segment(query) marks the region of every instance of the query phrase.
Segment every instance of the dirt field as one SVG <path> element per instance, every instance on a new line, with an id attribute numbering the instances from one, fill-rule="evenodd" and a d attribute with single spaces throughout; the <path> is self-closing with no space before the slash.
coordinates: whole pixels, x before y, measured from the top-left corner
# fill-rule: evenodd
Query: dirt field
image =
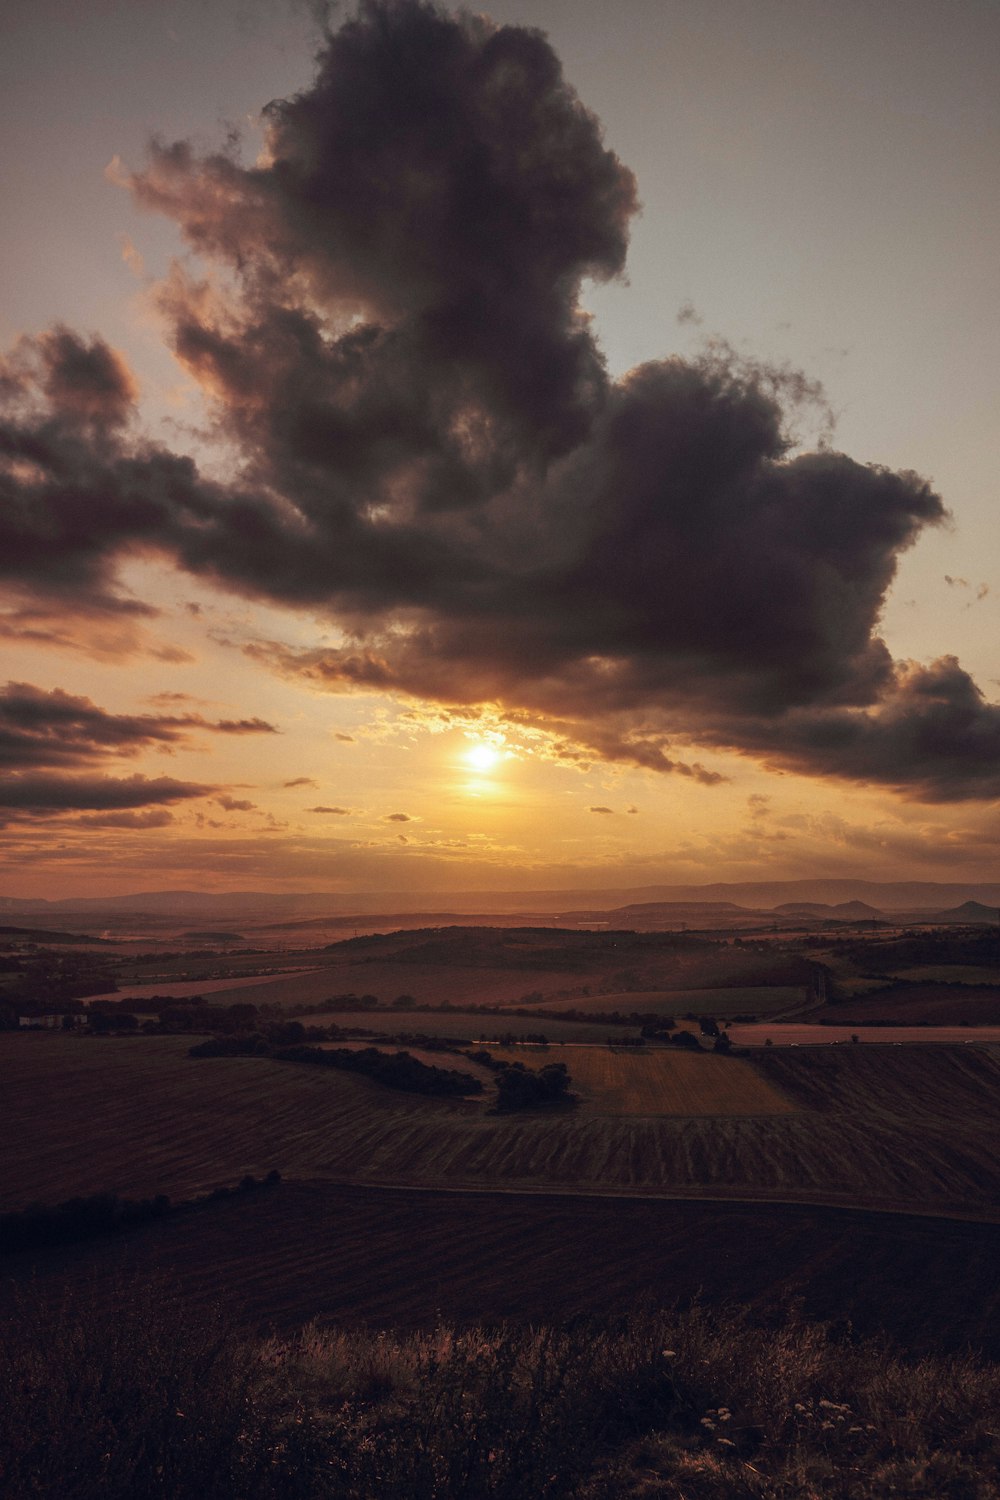
<path id="1" fill-rule="evenodd" d="M 558 1050 L 557 1060 L 568 1065 L 575 1089 L 588 1113 L 598 1116 L 733 1116 L 778 1115 L 794 1112 L 795 1106 L 748 1063 L 737 1059 L 662 1049 L 641 1052 L 582 1046 L 567 1046 Z"/>
<path id="2" fill-rule="evenodd" d="M 230 1199 L 191 1215 L 169 1219 L 114 1240 L 7 1258 L 0 1279 L 0 1310 L 20 1281 L 59 1296 L 68 1276 L 85 1296 L 116 1297 L 119 1276 L 162 1273 L 197 1305 L 226 1305 L 253 1328 L 296 1327 L 310 1318 L 397 1327 L 485 1321 L 544 1322 L 588 1314 L 606 1317 L 636 1305 L 737 1300 L 780 1315 L 799 1297 L 806 1317 L 850 1322 L 859 1334 L 886 1329 L 918 1351 L 928 1347 L 959 1350 L 970 1342 L 1000 1356 L 1000 1226 L 792 1205 L 724 1204 L 487 1193 L 461 1194 L 351 1187 L 325 1183 L 282 1184 L 277 1190 Z"/>
<path id="3" fill-rule="evenodd" d="M 132 1197 L 162 1192 L 178 1198 L 276 1168 L 287 1177 L 398 1184 L 690 1194 L 995 1212 L 1000 1196 L 1000 1059 L 987 1049 L 926 1047 L 762 1049 L 752 1065 L 798 1112 L 747 1116 L 604 1116 L 589 1110 L 490 1117 L 481 1103 L 430 1099 L 394 1092 L 354 1075 L 255 1058 L 188 1059 L 189 1037 L 95 1039 L 49 1034 L 0 1035 L 0 1076 L 4 1081 L 4 1123 L 10 1145 L 0 1165 L 0 1209 L 110 1189 Z M 730 1067 L 735 1059 L 693 1058 Z"/>

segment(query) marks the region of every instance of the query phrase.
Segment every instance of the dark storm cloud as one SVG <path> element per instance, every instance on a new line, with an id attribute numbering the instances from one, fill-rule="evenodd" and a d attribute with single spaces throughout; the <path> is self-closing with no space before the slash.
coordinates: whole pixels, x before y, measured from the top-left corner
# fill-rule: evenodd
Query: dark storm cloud
<path id="1" fill-rule="evenodd" d="M 812 708 L 786 713 L 782 720 L 781 763 L 812 772 L 822 772 L 889 784 L 916 801 L 947 802 L 976 797 L 1000 797 L 1000 707 L 986 703 L 980 690 L 954 657 L 944 657 L 925 667 L 909 663 L 897 668 L 893 683 L 876 707 L 862 714 Z M 743 746 L 773 755 L 771 724 L 740 722 Z M 732 742 L 732 729 L 723 727 L 720 742 Z"/>
<path id="2" fill-rule="evenodd" d="M 169 804 L 203 796 L 213 791 L 212 787 L 166 777 L 150 778 L 140 775 L 124 778 L 97 776 L 63 776 L 56 774 L 24 774 L 6 777 L 0 783 L 0 808 L 43 815 L 72 810 L 106 810 L 141 807 L 156 804 Z"/>
<path id="3" fill-rule="evenodd" d="M 88 343 L 69 329 L 57 326 L 38 342 L 44 370 L 44 389 L 55 411 L 72 422 L 93 422 L 117 427 L 129 419 L 138 395 L 138 386 L 124 360 L 101 341 L 96 339 Z"/>
<path id="4" fill-rule="evenodd" d="M 861 464 L 828 449 L 793 456 L 788 431 L 796 406 L 816 393 L 795 373 L 748 365 L 718 346 L 696 361 L 653 361 L 612 382 L 578 301 L 583 278 L 609 279 L 622 270 L 637 190 L 540 34 L 412 0 L 370 0 L 324 44 L 313 85 L 265 111 L 266 151 L 248 168 L 234 150 L 200 157 L 188 143 L 158 144 L 131 184 L 138 201 L 175 219 L 193 249 L 224 274 L 203 280 L 176 268 L 159 293 L 175 350 L 208 394 L 220 434 L 242 454 L 243 470 L 229 487 L 205 481 L 191 461 L 137 438 L 127 420 L 135 383 L 114 351 L 61 330 L 21 347 L 0 373 L 0 568 L 14 585 L 108 609 L 135 607 L 115 587 L 116 560 L 154 552 L 249 596 L 322 610 L 348 631 L 340 651 L 253 647 L 260 661 L 330 689 L 398 690 L 452 704 L 492 703 L 557 729 L 566 758 L 619 760 L 713 784 L 723 778 L 676 750 L 687 741 L 744 751 L 799 770 L 891 785 L 932 800 L 1000 795 L 995 709 L 950 659 L 919 670 L 895 664 L 877 630 L 901 553 L 946 514 L 941 500 L 919 476 Z"/>
<path id="5" fill-rule="evenodd" d="M 261 719 L 212 722 L 195 713 L 183 716 L 119 715 L 109 713 L 86 698 L 57 689 L 48 691 L 29 684 L 10 682 L 0 693 L 0 769 L 23 770 L 44 767 L 83 767 L 108 757 L 132 756 L 152 747 L 170 748 L 186 742 L 192 729 L 234 734 L 277 732 Z"/>
<path id="6" fill-rule="evenodd" d="M 259 734 L 260 733 L 271 734 L 279 732 L 275 726 L 260 718 L 256 717 L 234 720 L 219 720 L 207 726 L 219 733 L 234 735 Z"/>
<path id="7" fill-rule="evenodd" d="M 144 812 L 101 813 L 82 816 L 74 821 L 74 826 L 79 828 L 112 829 L 131 829 L 146 830 L 163 828 L 174 822 L 173 814 L 165 808 L 155 808 Z"/>

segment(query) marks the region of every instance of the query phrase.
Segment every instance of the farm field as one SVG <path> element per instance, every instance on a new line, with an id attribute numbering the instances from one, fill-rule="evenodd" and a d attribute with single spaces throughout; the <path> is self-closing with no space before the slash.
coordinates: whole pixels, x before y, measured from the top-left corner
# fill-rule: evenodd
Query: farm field
<path id="1" fill-rule="evenodd" d="M 59 1290 L 69 1276 L 91 1297 L 96 1289 L 113 1301 L 121 1274 L 142 1277 L 164 1272 L 195 1305 L 225 1305 L 252 1328 L 295 1328 L 311 1318 L 398 1328 L 484 1321 L 545 1322 L 590 1314 L 611 1315 L 639 1304 L 737 1301 L 780 1312 L 801 1296 L 807 1318 L 850 1320 L 861 1334 L 887 1329 L 919 1350 L 927 1346 L 958 1350 L 970 1342 L 1000 1355 L 1000 1225 L 790 1205 L 732 1204 L 482 1192 L 461 1194 L 286 1181 L 273 1191 L 226 1200 L 196 1213 L 160 1221 L 117 1240 L 9 1257 L 0 1280 L 0 1310 L 20 1280 Z"/>
<path id="2" fill-rule="evenodd" d="M 635 994 L 659 990 L 765 990 L 803 986 L 809 969 L 797 955 L 743 949 L 724 943 L 707 943 L 667 935 L 511 928 L 444 928 L 346 940 L 327 951 L 318 973 L 284 976 L 260 989 L 260 1003 L 316 1004 L 336 993 L 374 994 L 386 1006 L 400 994 L 411 994 L 418 1002 L 461 1006 L 543 1004 L 562 999 L 570 1009 L 588 988 L 598 1010 L 603 1000 L 613 1008 L 636 1009 Z M 735 996 L 731 1001 L 736 1012 L 746 1009 Z"/>
<path id="3" fill-rule="evenodd" d="M 941 1025 L 932 1023 L 925 1026 L 900 1024 L 881 1026 L 860 1021 L 836 1025 L 816 1023 L 813 1014 L 808 1021 L 788 1022 L 779 1021 L 729 1026 L 727 1033 L 733 1044 L 738 1046 L 763 1047 L 769 1039 L 774 1046 L 785 1047 L 793 1046 L 812 1047 L 848 1043 L 857 1035 L 859 1043 L 886 1045 L 914 1044 L 948 1046 L 1000 1044 L 1000 1025 Z M 858 1014 L 852 1005 L 850 1014 Z M 823 1015 L 832 1015 L 833 1011 L 824 1011 Z"/>
<path id="4" fill-rule="evenodd" d="M 1000 1194 L 1000 1053 L 979 1046 L 762 1049 L 751 1062 L 694 1054 L 693 1064 L 749 1067 L 795 1109 L 778 1115 L 600 1115 L 586 1102 L 577 1110 L 490 1117 L 483 1102 L 432 1099 L 392 1091 L 357 1076 L 258 1058 L 189 1059 L 190 1037 L 92 1039 L 51 1033 L 0 1035 L 5 1127 L 17 1150 L 7 1150 L 0 1168 L 0 1210 L 106 1190 L 135 1198 L 163 1191 L 176 1199 L 277 1168 L 285 1177 L 432 1187 L 450 1186 L 794 1200 L 953 1212 L 996 1213 Z M 568 1048 L 553 1048 L 548 1057 L 563 1061 Z"/>
<path id="5" fill-rule="evenodd" d="M 373 1033 L 428 1035 L 448 1039 L 461 1039 L 476 1043 L 482 1038 L 495 1038 L 505 1031 L 513 1034 L 542 1033 L 554 1042 L 588 1042 L 603 1043 L 613 1028 L 606 1024 L 532 1017 L 493 1015 L 475 1011 L 413 1012 L 380 1009 L 371 1011 L 320 1011 L 298 1017 L 302 1024 L 320 1026 L 335 1024 L 344 1028 L 362 1028 Z M 635 1026 L 621 1029 L 623 1035 L 636 1035 Z"/>
<path id="6" fill-rule="evenodd" d="M 791 1009 L 805 1002 L 806 987 L 797 985 L 774 985 L 770 986 L 675 988 L 605 993 L 577 998 L 554 999 L 545 1003 L 546 1009 L 601 1013 L 618 1011 L 624 1014 L 645 1012 L 677 1017 L 688 1011 L 720 1018 L 737 1014 L 766 1015 Z"/>
<path id="7" fill-rule="evenodd" d="M 984 986 L 910 983 L 860 995 L 810 1012 L 810 1019 L 827 1018 L 834 1022 L 868 1024 L 887 1019 L 915 1023 L 926 1022 L 933 1025 L 1000 1024 L 1000 986 Z"/>
<path id="8" fill-rule="evenodd" d="M 928 964 L 894 970 L 890 978 L 926 983 L 945 983 L 967 985 L 984 985 L 1000 988 L 1000 966 L 945 964 Z M 998 932 L 997 947 L 1000 953 L 1000 932 Z"/>
<path id="9" fill-rule="evenodd" d="M 341 960 L 310 972 L 280 976 L 257 988 L 253 1003 L 280 1005 L 318 1005 L 328 998 L 342 994 L 373 994 L 386 1007 L 401 994 L 410 994 L 417 1002 L 436 1005 L 446 1002 L 460 1008 L 479 1004 L 520 1006 L 527 991 L 563 991 L 581 984 L 580 973 L 569 970 L 545 970 L 526 972 L 518 969 L 461 966 L 452 964 L 409 964 L 404 962 Z M 234 986 L 230 992 L 222 988 L 215 997 L 218 1003 L 238 1002 L 240 991 Z"/>
<path id="10" fill-rule="evenodd" d="M 674 1049 L 616 1050 L 607 1048 L 568 1045 L 559 1049 L 557 1060 L 568 1065 L 574 1087 L 588 1113 L 599 1116 L 733 1116 L 780 1115 L 794 1112 L 795 1105 L 745 1061 L 713 1055 L 699 1055 Z"/>
<path id="11" fill-rule="evenodd" d="M 87 1004 L 96 1001 L 137 1001 L 136 1009 L 141 1011 L 141 1002 L 156 997 L 184 998 L 196 995 L 214 995 L 224 992 L 227 996 L 237 990 L 241 992 L 253 987 L 275 983 L 275 973 L 245 975 L 237 979 L 232 975 L 222 978 L 196 980 L 164 978 L 158 981 L 130 984 L 121 984 L 116 991 L 88 997 Z M 291 974 L 316 971 L 303 968 L 287 971 Z"/>

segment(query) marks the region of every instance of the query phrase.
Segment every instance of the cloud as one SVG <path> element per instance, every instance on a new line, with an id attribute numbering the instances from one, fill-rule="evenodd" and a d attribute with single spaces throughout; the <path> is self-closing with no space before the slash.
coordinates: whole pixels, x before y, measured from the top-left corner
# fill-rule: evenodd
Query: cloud
<path id="1" fill-rule="evenodd" d="M 613 815 L 613 809 L 605 806 L 591 806 L 588 810 L 592 813 L 611 815 Z"/>
<path id="2" fill-rule="evenodd" d="M 784 738 L 779 757 L 770 747 L 771 724 L 742 720 L 740 728 L 746 750 L 757 749 L 778 764 L 806 771 L 848 776 L 857 781 L 891 786 L 910 799 L 944 803 L 978 797 L 990 799 L 1000 796 L 1000 707 L 986 703 L 979 688 L 953 657 L 943 657 L 927 666 L 907 662 L 895 667 L 892 682 L 877 704 L 860 713 L 837 707 L 805 708 L 782 715 Z M 722 739 L 731 739 L 731 730 L 723 724 L 719 731 Z"/>
<path id="3" fill-rule="evenodd" d="M 162 777 L 151 779 L 141 775 L 124 778 L 97 776 L 61 776 L 57 774 L 20 774 L 7 777 L 0 783 L 0 808 L 42 814 L 72 810 L 97 810 L 131 808 L 182 801 L 210 794 L 214 787 Z"/>
<path id="4" fill-rule="evenodd" d="M 263 733 L 270 734 L 279 732 L 275 726 L 258 717 L 237 720 L 221 720 L 209 726 L 216 732 L 226 734 L 239 735 Z"/>
<path id="5" fill-rule="evenodd" d="M 204 156 L 186 142 L 153 143 L 145 168 L 124 176 L 139 204 L 171 217 L 206 269 L 176 266 L 157 292 L 173 349 L 208 397 L 217 434 L 241 459 L 231 483 L 210 482 L 191 461 L 137 435 L 131 417 L 137 384 L 115 350 L 61 329 L 21 343 L 0 371 L 0 572 L 10 588 L 80 608 L 134 611 L 117 574 L 125 558 L 153 554 L 241 594 L 324 614 L 346 634 L 340 650 L 287 652 L 262 643 L 259 660 L 327 689 L 400 692 L 454 706 L 494 705 L 550 727 L 568 759 L 622 761 L 712 786 L 724 778 L 682 747 L 734 750 L 811 775 L 875 782 L 927 800 L 998 797 L 997 714 L 952 657 L 920 668 L 893 661 L 878 626 L 902 553 L 947 515 L 942 500 L 918 474 L 859 463 L 827 446 L 796 453 L 793 429 L 821 393 L 797 372 L 745 361 L 718 342 L 692 361 L 667 356 L 612 381 L 580 301 L 581 284 L 622 274 L 637 185 L 570 86 L 542 34 L 414 0 L 362 0 L 356 14 L 325 40 L 312 85 L 264 110 L 265 151 L 246 166 L 234 146 Z"/>
<path id="6" fill-rule="evenodd" d="M 226 811 L 251 811 L 256 810 L 256 804 L 246 799 L 237 799 L 228 794 L 224 794 L 215 798 L 216 804 Z"/>
<path id="7" fill-rule="evenodd" d="M 159 829 L 168 826 L 174 821 L 173 814 L 165 809 L 152 809 L 145 812 L 125 812 L 109 814 L 96 814 L 82 817 L 76 820 L 75 826 L 83 828 L 113 828 L 146 830 Z"/>
<path id="8" fill-rule="evenodd" d="M 301 786 L 318 787 L 319 783 L 315 778 L 302 776 L 286 781 L 282 784 L 285 789 L 295 788 Z"/>
<path id="9" fill-rule="evenodd" d="M 319 805 L 307 809 L 307 811 L 316 814 L 326 814 L 342 816 L 348 816 L 350 813 L 350 809 L 334 806 L 327 806 Z"/>
<path id="10" fill-rule="evenodd" d="M 228 734 L 276 732 L 273 727 L 260 719 L 212 722 L 195 713 L 178 716 L 110 714 L 87 698 L 56 689 L 44 690 L 27 683 L 9 682 L 0 693 L 0 767 L 13 770 L 40 767 L 82 767 L 109 757 L 130 757 L 150 748 L 171 748 L 187 742 L 193 729 Z"/>
<path id="11" fill-rule="evenodd" d="M 387 815 L 386 821 L 397 822 L 403 823 L 412 821 L 411 815 L 401 812 L 398 812 Z"/>

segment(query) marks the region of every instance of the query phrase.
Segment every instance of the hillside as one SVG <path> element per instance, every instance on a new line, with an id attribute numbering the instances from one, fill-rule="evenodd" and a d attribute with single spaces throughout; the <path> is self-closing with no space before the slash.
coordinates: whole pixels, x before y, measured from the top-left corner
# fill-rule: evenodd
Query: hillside
<path id="1" fill-rule="evenodd" d="M 19 1148 L 7 1156 L 1 1209 L 61 1200 L 105 1188 L 133 1198 L 163 1191 L 174 1198 L 277 1168 L 286 1177 L 436 1186 L 672 1194 L 853 1204 L 925 1211 L 994 1214 L 1000 1194 L 1000 1121 L 996 1109 L 1000 1064 L 994 1049 L 973 1047 L 786 1049 L 760 1049 L 728 1075 L 733 1092 L 732 1113 L 678 1114 L 624 1113 L 581 1072 L 583 1102 L 575 1112 L 490 1117 L 486 1104 L 394 1093 L 364 1078 L 252 1057 L 190 1060 L 185 1037 L 108 1038 L 8 1033 L 0 1037 L 7 1129 Z M 694 1056 L 712 1090 L 727 1086 L 719 1070 L 736 1060 Z M 748 1068 L 774 1092 L 737 1098 Z M 546 1060 L 558 1060 L 565 1049 L 553 1046 Z"/>

